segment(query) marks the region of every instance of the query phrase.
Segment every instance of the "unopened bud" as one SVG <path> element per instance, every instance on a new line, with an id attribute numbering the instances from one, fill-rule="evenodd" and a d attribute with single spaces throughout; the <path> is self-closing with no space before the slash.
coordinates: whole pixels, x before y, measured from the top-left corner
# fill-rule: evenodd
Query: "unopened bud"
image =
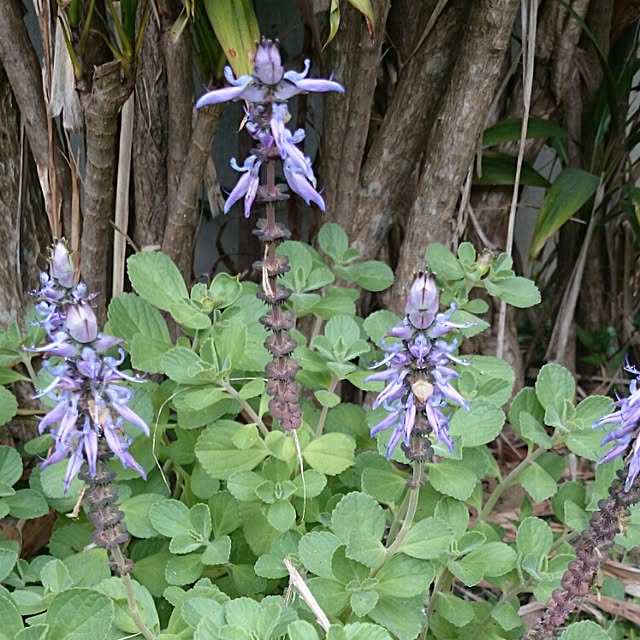
<path id="1" fill-rule="evenodd" d="M 75 340 L 80 343 L 84 344 L 92 342 L 97 338 L 98 330 L 97 319 L 93 310 L 88 304 L 82 303 L 69 305 L 66 310 L 66 325 L 68 334 Z"/>
<path id="2" fill-rule="evenodd" d="M 57 240 L 52 249 L 50 259 L 50 273 L 52 278 L 61 286 L 67 288 L 73 287 L 74 281 L 74 267 L 70 252 L 66 247 L 66 243 L 62 240 Z"/>
<path id="3" fill-rule="evenodd" d="M 433 275 L 428 275 L 423 273 L 419 273 L 412 285 L 409 291 L 405 311 L 408 317 L 409 322 L 417 329 L 426 329 L 432 324 L 439 309 L 439 292 Z"/>

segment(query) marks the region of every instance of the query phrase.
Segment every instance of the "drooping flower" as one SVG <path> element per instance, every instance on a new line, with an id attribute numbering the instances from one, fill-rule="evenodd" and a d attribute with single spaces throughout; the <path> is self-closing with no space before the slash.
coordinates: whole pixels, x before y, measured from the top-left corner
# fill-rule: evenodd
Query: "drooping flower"
<path id="1" fill-rule="evenodd" d="M 249 217 L 254 201 L 272 201 L 286 198 L 281 189 L 269 190 L 259 187 L 259 171 L 266 162 L 282 161 L 283 174 L 290 189 L 304 199 L 307 204 L 313 202 L 322 210 L 326 209 L 324 200 L 318 191 L 310 160 L 295 146 L 304 140 L 305 134 L 301 128 L 292 133 L 286 126 L 291 118 L 286 101 L 297 94 L 311 92 L 344 91 L 343 87 L 333 80 L 313 79 L 307 78 L 311 62 L 306 59 L 303 73 L 284 71 L 277 42 L 263 39 L 257 48 L 254 64 L 254 74 L 236 78 L 230 67 L 225 67 L 225 78 L 231 86 L 208 92 L 197 101 L 196 108 L 234 100 L 244 100 L 248 103 L 246 123 L 246 129 L 257 143 L 250 156 L 240 166 L 233 157 L 230 165 L 242 174 L 225 203 L 224 212 L 228 212 L 235 203 L 244 197 L 244 216 Z"/>
<path id="2" fill-rule="evenodd" d="M 125 467 L 133 468 L 145 478 L 145 472 L 128 451 L 131 442 L 123 428 L 126 420 L 149 436 L 149 429 L 145 422 L 128 406 L 133 396 L 132 390 L 121 385 L 126 381 L 141 381 L 118 370 L 124 359 L 124 351 L 118 345 L 121 341 L 117 338 L 99 332 L 97 320 L 84 283 L 74 284 L 72 262 L 65 244 L 59 240 L 54 246 L 50 259 L 49 273 L 41 275 L 42 290 L 33 293 L 42 299 L 36 308 L 41 322 L 51 339 L 51 343 L 30 350 L 43 355 L 43 366 L 53 377 L 52 381 L 37 397 L 50 397 L 55 402 L 53 407 L 41 420 L 38 431 L 42 434 L 48 429 L 55 439 L 54 450 L 42 464 L 42 468 L 69 458 L 64 480 L 65 493 L 85 461 L 91 477 L 95 476 L 99 442 L 103 439 Z M 117 346 L 118 357 L 114 357 L 107 352 Z M 57 357 L 61 361 L 51 362 L 50 357 Z"/>
<path id="3" fill-rule="evenodd" d="M 385 369 L 369 376 L 366 381 L 382 380 L 387 384 L 373 403 L 374 409 L 382 405 L 389 414 L 371 430 L 371 436 L 388 429 L 393 429 L 386 453 L 388 459 L 397 445 L 402 441 L 405 448 L 409 447 L 416 423 L 416 417 L 420 414 L 425 417 L 431 431 L 437 440 L 444 443 L 453 452 L 454 444 L 449 432 L 450 403 L 469 410 L 469 404 L 451 383 L 452 379 L 459 378 L 459 373 L 451 367 L 452 363 L 463 365 L 468 363 L 454 355 L 458 345 L 457 338 L 448 343 L 441 337 L 456 330 L 471 325 L 454 323 L 450 320 L 457 307 L 453 303 L 447 312 L 438 313 L 440 295 L 433 275 L 420 273 L 414 281 L 408 294 L 404 319 L 389 330 L 387 336 L 401 340 L 390 343 L 384 340 L 382 345 L 387 355 L 377 366 L 385 365 Z"/>
<path id="4" fill-rule="evenodd" d="M 597 428 L 606 425 L 614 425 L 614 429 L 605 435 L 601 443 L 602 446 L 613 441 L 615 446 L 600 459 L 600 463 L 608 462 L 620 456 L 628 456 L 629 470 L 625 485 L 625 491 L 629 491 L 640 471 L 640 389 L 637 385 L 640 381 L 640 371 L 627 363 L 625 370 L 637 377 L 630 382 L 628 396 L 617 400 L 617 410 L 594 422 L 593 427 Z"/>

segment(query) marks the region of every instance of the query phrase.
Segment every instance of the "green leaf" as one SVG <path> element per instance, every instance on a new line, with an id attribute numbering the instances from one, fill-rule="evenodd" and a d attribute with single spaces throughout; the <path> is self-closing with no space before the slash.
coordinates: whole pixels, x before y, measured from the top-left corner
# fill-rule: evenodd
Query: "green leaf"
<path id="1" fill-rule="evenodd" d="M 153 341 L 171 344 L 171 339 L 166 322 L 156 307 L 134 293 L 124 293 L 111 300 L 108 311 L 109 329 L 112 334 L 125 340 L 130 344 L 136 334 L 141 334 Z"/>
<path id="2" fill-rule="evenodd" d="M 212 518 L 212 522 L 214 534 L 217 537 L 222 535 L 231 533 L 240 526 L 241 522 L 238 504 L 234 498 L 227 491 L 221 491 L 212 496 L 209 502 Z"/>
<path id="3" fill-rule="evenodd" d="M 420 598 L 406 599 L 386 596 L 380 598 L 376 606 L 369 614 L 370 618 L 393 633 L 400 640 L 415 640 L 423 627 L 425 618 L 423 611 L 423 603 Z"/>
<path id="4" fill-rule="evenodd" d="M 318 234 L 318 244 L 322 251 L 336 264 L 343 264 L 343 257 L 349 246 L 347 235 L 341 226 L 335 223 L 325 223 L 321 228 Z"/>
<path id="5" fill-rule="evenodd" d="M 303 457 L 310 466 L 317 471 L 326 475 L 336 475 L 342 472 L 351 466 L 354 461 L 355 442 L 352 437 L 341 433 L 327 433 L 311 441 L 303 451 Z"/>
<path id="6" fill-rule="evenodd" d="M 21 630 L 15 635 L 14 640 L 45 640 L 47 636 L 49 625 L 45 624 L 35 624 L 31 626 Z"/>
<path id="7" fill-rule="evenodd" d="M 545 410 L 554 409 L 558 415 L 562 415 L 566 400 L 573 405 L 575 394 L 575 381 L 571 373 L 565 368 L 560 365 L 553 363 L 545 365 L 541 368 L 535 385 L 535 389 L 538 400 Z"/>
<path id="8" fill-rule="evenodd" d="M 320 405 L 327 408 L 331 408 L 335 407 L 340 404 L 341 399 L 339 395 L 333 393 L 326 390 L 319 390 L 314 392 L 314 395 L 318 401 Z"/>
<path id="9" fill-rule="evenodd" d="M 170 306 L 169 311 L 171 315 L 177 323 L 190 329 L 201 330 L 205 330 L 211 327 L 211 320 L 207 311 L 202 309 L 195 303 L 186 297 L 178 300 L 173 301 Z"/>
<path id="10" fill-rule="evenodd" d="M 435 489 L 441 493 L 463 501 L 469 499 L 480 479 L 472 469 L 467 468 L 463 461 L 443 460 L 436 464 L 430 465 L 429 472 L 429 482 Z"/>
<path id="11" fill-rule="evenodd" d="M 9 506 L 9 511 L 12 516 L 19 519 L 34 519 L 46 515 L 49 511 L 49 507 L 45 499 L 39 492 L 32 489 L 22 489 L 17 491 L 14 495 L 4 498 L 5 503 Z"/>
<path id="12" fill-rule="evenodd" d="M 473 550 L 463 558 L 463 561 L 475 564 L 481 568 L 484 576 L 495 577 L 503 575 L 514 569 L 516 564 L 516 554 L 515 550 L 505 543 L 495 541 L 493 542 L 488 542 Z"/>
<path id="13" fill-rule="evenodd" d="M 385 517 L 384 512 L 378 503 L 365 493 L 353 492 L 344 496 L 338 503 L 332 512 L 331 521 L 331 528 L 333 532 L 347 547 L 346 556 L 373 568 L 377 567 L 384 559 L 385 551 L 380 541 L 385 530 Z"/>
<path id="14" fill-rule="evenodd" d="M 189 510 L 183 503 L 173 499 L 168 499 L 164 498 L 154 503 L 149 510 L 149 520 L 157 532 L 166 537 L 172 537 L 189 533 L 190 527 Z"/>
<path id="15" fill-rule="evenodd" d="M 361 481 L 363 491 L 377 500 L 384 503 L 390 504 L 398 502 L 403 495 L 406 488 L 406 478 L 393 471 L 386 469 L 367 468 L 362 472 Z"/>
<path id="16" fill-rule="evenodd" d="M 381 310 L 373 313 L 364 320 L 363 326 L 365 331 L 371 340 L 376 344 L 380 344 L 381 339 L 385 336 L 387 332 L 392 326 L 400 321 L 397 315 L 387 310 Z"/>
<path id="17" fill-rule="evenodd" d="M 13 599 L 10 594 L 5 588 L 0 586 L 0 618 L 1 622 L 0 633 L 0 637 L 6 638 L 6 640 L 15 640 L 16 636 L 24 627 L 21 615 Z"/>
<path id="18" fill-rule="evenodd" d="M 415 559 L 399 553 L 383 564 L 376 576 L 378 583 L 375 589 L 381 595 L 403 598 L 410 598 L 426 592 L 435 575 L 435 569 L 429 561 Z"/>
<path id="19" fill-rule="evenodd" d="M 168 311 L 175 302 L 188 297 L 188 292 L 179 270 L 169 257 L 160 252 L 140 252 L 129 257 L 127 261 L 127 269 L 130 280 L 135 290 L 143 299 L 162 310 Z"/>
<path id="20" fill-rule="evenodd" d="M 127 529 L 134 537 L 143 539 L 153 537 L 157 535 L 157 531 L 153 526 L 149 516 L 149 512 L 152 506 L 158 502 L 164 500 L 163 495 L 152 493 L 144 493 L 133 497 L 126 500 L 119 505 L 121 509 L 125 514 Z"/>
<path id="21" fill-rule="evenodd" d="M 595 192 L 600 181 L 599 177 L 579 169 L 569 167 L 564 169 L 556 179 L 547 193 L 540 209 L 530 248 L 530 259 L 533 260 L 538 254 L 548 239 L 577 211 L 587 202 Z"/>
<path id="22" fill-rule="evenodd" d="M 493 441 L 499 434 L 505 421 L 505 416 L 502 410 L 479 399 L 471 403 L 470 410 L 456 409 L 450 422 L 450 434 L 454 439 L 461 438 L 463 447 L 475 447 Z"/>
<path id="23" fill-rule="evenodd" d="M 294 508 L 288 500 L 278 500 L 269 506 L 267 513 L 267 520 L 272 527 L 281 532 L 285 532 L 292 528 L 295 523 L 296 517 L 296 512 Z"/>
<path id="24" fill-rule="evenodd" d="M 414 558 L 426 560 L 437 559 L 444 555 L 448 552 L 450 544 L 454 537 L 453 531 L 447 523 L 437 518 L 430 517 L 422 520 L 413 525 L 405 538 L 401 543 L 398 551 Z"/>
<path id="25" fill-rule="evenodd" d="M 350 605 L 353 611 L 357 616 L 362 617 L 368 614 L 375 606 L 379 598 L 378 594 L 372 590 L 361 590 L 352 594 L 350 600 Z"/>
<path id="26" fill-rule="evenodd" d="M 513 156 L 493 151 L 485 151 L 482 155 L 481 175 L 474 175 L 473 184 L 482 186 L 505 185 L 513 185 L 515 182 L 517 159 Z M 521 166 L 520 185 L 543 187 L 545 188 L 549 186 L 549 182 L 537 171 L 529 164 L 525 162 Z"/>
<path id="27" fill-rule="evenodd" d="M 65 564 L 60 559 L 54 559 L 46 564 L 42 569 L 40 573 L 40 579 L 44 588 L 50 592 L 57 593 L 70 589 L 73 585 L 73 580 Z"/>
<path id="28" fill-rule="evenodd" d="M 436 242 L 430 245 L 426 252 L 426 259 L 429 269 L 437 275 L 440 279 L 447 280 L 459 280 L 465 277 L 464 271 L 455 255 L 443 244 Z"/>
<path id="29" fill-rule="evenodd" d="M 8 422 L 16 415 L 18 406 L 15 396 L 8 390 L 4 387 L 0 385 L 0 425 L 6 424 Z"/>
<path id="30" fill-rule="evenodd" d="M 231 539 L 226 535 L 217 538 L 208 544 L 202 556 L 201 562 L 206 565 L 219 565 L 227 563 L 229 560 L 231 549 Z"/>
<path id="31" fill-rule="evenodd" d="M 238 319 L 218 322 L 214 328 L 213 336 L 219 360 L 223 368 L 232 367 L 240 368 L 243 356 L 247 348 L 248 340 L 248 328 L 246 324 Z"/>
<path id="32" fill-rule="evenodd" d="M 30 378 L 21 374 L 13 369 L 0 365 L 0 385 L 7 385 L 19 381 L 30 381 Z"/>
<path id="33" fill-rule="evenodd" d="M 134 335 L 130 345 L 131 360 L 133 368 L 150 373 L 164 373 L 164 369 L 162 365 L 162 357 L 168 350 L 172 348 L 172 344 L 141 333 Z"/>
<path id="34" fill-rule="evenodd" d="M 345 266 L 336 266 L 335 271 L 337 277 L 357 284 L 367 291 L 377 292 L 385 290 L 393 284 L 394 277 L 393 272 L 384 262 L 373 260 L 353 265 Z"/>
<path id="35" fill-rule="evenodd" d="M 165 573 L 165 578 L 169 584 L 178 585 L 183 585 L 195 582 L 201 575 L 204 568 L 202 561 L 202 553 L 194 553 L 190 554 L 177 556 L 171 556 L 166 564 Z"/>
<path id="36" fill-rule="evenodd" d="M 237 76 L 253 74 L 253 62 L 255 55 L 255 45 L 260 39 L 260 32 L 253 6 L 249 0 L 205 0 L 204 4 L 210 22 L 216 37 L 222 48 L 229 63 Z"/>
<path id="37" fill-rule="evenodd" d="M 341 546 L 341 540 L 333 534 L 327 531 L 314 531 L 303 536 L 299 542 L 298 553 L 301 561 L 307 570 L 320 577 L 330 579 L 334 578 L 331 566 L 332 557 L 337 548 Z"/>
<path id="38" fill-rule="evenodd" d="M 483 132 L 482 143 L 484 147 L 496 146 L 506 142 L 519 141 L 521 136 L 522 118 L 509 118 L 503 120 L 488 128 Z M 544 138 L 548 138 L 553 137 L 561 139 L 565 139 L 569 137 L 568 132 L 563 128 L 555 123 L 543 118 L 529 117 L 527 124 L 527 139 Z"/>
<path id="39" fill-rule="evenodd" d="M 269 453 L 263 441 L 258 435 L 255 425 L 245 425 L 228 420 L 221 420 L 203 431 L 199 437 L 195 449 L 196 456 L 203 468 L 212 478 L 226 480 L 234 471 L 250 470 L 256 467 Z"/>
<path id="40" fill-rule="evenodd" d="M 190 349 L 180 346 L 171 348 L 161 358 L 161 367 L 169 378 L 181 384 L 194 385 L 215 382 L 219 379 L 219 371 L 216 366 L 202 359 Z"/>
<path id="41" fill-rule="evenodd" d="M 214 277 L 208 289 L 208 301 L 210 301 L 212 309 L 221 309 L 230 306 L 239 299 L 242 293 L 242 286 L 237 276 L 232 276 L 226 273 L 221 272 Z"/>
<path id="42" fill-rule="evenodd" d="M 571 624 L 560 636 L 560 640 L 609 640 L 610 636 L 602 627 L 591 621 L 582 621 Z"/>
<path id="43" fill-rule="evenodd" d="M 523 412 L 529 415 L 541 424 L 544 418 L 544 408 L 538 400 L 535 390 L 529 387 L 520 390 L 513 399 L 509 408 L 509 420 L 513 427 L 520 433 L 522 426 L 520 417 Z"/>
<path id="44" fill-rule="evenodd" d="M 309 622 L 302 620 L 296 620 L 288 625 L 287 630 L 287 636 L 289 640 L 319 640 L 318 635 L 314 627 Z"/>
<path id="45" fill-rule="evenodd" d="M 18 553 L 12 549 L 0 547 L 0 582 L 2 581 L 10 574 L 18 559 Z M 1 592 L 0 594 L 0 601 L 1 599 Z"/>
<path id="46" fill-rule="evenodd" d="M 446 620 L 457 627 L 463 627 L 470 623 L 474 617 L 473 607 L 471 603 L 452 594 L 440 592 L 434 597 L 437 597 L 435 611 Z"/>
<path id="47" fill-rule="evenodd" d="M 115 616 L 114 606 L 111 600 L 98 592 L 87 589 L 70 589 L 56 595 L 52 601 L 47 612 L 46 621 L 49 626 L 47 640 L 85 640 L 90 637 L 94 640 L 104 640 Z"/>
<path id="48" fill-rule="evenodd" d="M 527 278 L 516 276 L 511 278 L 494 281 L 490 279 L 484 280 L 484 284 L 487 291 L 490 295 L 498 297 L 514 307 L 521 308 L 528 308 L 539 304 L 541 300 L 540 292 L 535 283 Z"/>
<path id="49" fill-rule="evenodd" d="M 523 470 L 519 477 L 519 481 L 523 487 L 535 502 L 541 502 L 554 495 L 558 487 L 556 482 L 552 476 L 538 464 L 533 461 L 527 468 Z"/>
<path id="50" fill-rule="evenodd" d="M 4 445 L 0 445 L 0 483 L 11 487 L 19 480 L 22 475 L 23 469 L 22 461 L 20 455 L 14 448 Z"/>
<path id="51" fill-rule="evenodd" d="M 64 460 L 47 467 L 40 475 L 40 479 L 42 490 L 47 497 L 53 499 L 62 499 L 70 497 L 71 506 L 76 501 L 74 496 L 78 496 L 84 484 L 77 476 L 74 477 L 67 493 L 65 495 L 64 486 L 64 479 L 66 472 L 68 462 Z"/>
<path id="52" fill-rule="evenodd" d="M 521 566 L 526 570 L 536 569 L 552 548 L 553 542 L 553 534 L 548 524 L 539 518 L 529 517 L 523 520 L 518 528 L 516 536 L 516 544 Z"/>

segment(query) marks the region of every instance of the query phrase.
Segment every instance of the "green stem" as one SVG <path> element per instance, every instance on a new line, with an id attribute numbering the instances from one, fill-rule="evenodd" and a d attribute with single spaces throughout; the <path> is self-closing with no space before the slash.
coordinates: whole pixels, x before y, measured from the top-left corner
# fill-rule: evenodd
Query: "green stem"
<path id="1" fill-rule="evenodd" d="M 411 528 L 417 510 L 419 495 L 419 490 L 424 466 L 424 462 L 417 460 L 414 464 L 412 480 L 413 480 L 413 485 L 410 490 L 406 514 L 401 528 L 394 540 L 386 550 L 386 559 L 391 558 L 397 551 Z"/>
<path id="2" fill-rule="evenodd" d="M 236 400 L 237 400 L 242 407 L 250 417 L 256 424 L 261 433 L 265 437 L 269 434 L 269 430 L 262 420 L 247 401 L 241 397 L 238 391 L 229 383 L 223 380 L 220 383 L 223 388 Z"/>
<path id="3" fill-rule="evenodd" d="M 443 566 L 435 582 L 427 607 L 425 615 L 426 621 L 424 629 L 420 640 L 426 640 L 429 626 L 429 621 L 434 611 L 438 593 L 445 590 L 451 578 L 451 574 L 447 568 Z"/>
<path id="4" fill-rule="evenodd" d="M 129 574 L 125 572 L 121 575 L 127 596 L 129 614 L 142 635 L 147 640 L 155 640 L 155 636 L 147 626 L 144 621 L 141 614 L 136 601 L 133 582 Z M 117 567 L 121 568 L 125 568 L 125 560 L 119 545 L 111 551 Z"/>
<path id="5" fill-rule="evenodd" d="M 503 479 L 497 485 L 480 512 L 477 519 L 480 521 L 485 519 L 491 512 L 493 508 L 506 489 L 510 486 L 520 473 L 526 469 L 530 464 L 548 450 L 540 447 L 530 453 Z M 557 439 L 556 437 L 557 431 L 552 438 L 553 444 Z"/>
<path id="6" fill-rule="evenodd" d="M 328 413 L 329 407 L 323 405 L 316 429 L 315 436 L 316 438 L 322 435 Z M 333 376 L 330 383 L 328 390 L 329 393 L 334 393 L 336 388 L 339 383 L 339 379 L 337 376 Z"/>
<path id="7" fill-rule="evenodd" d="M 407 490 L 403 499 L 403 501 L 399 507 L 396 511 L 394 518 L 389 529 L 388 538 L 389 540 L 394 539 L 397 535 L 400 525 L 404 518 L 407 511 L 409 501 L 411 493 L 411 490 Z"/>

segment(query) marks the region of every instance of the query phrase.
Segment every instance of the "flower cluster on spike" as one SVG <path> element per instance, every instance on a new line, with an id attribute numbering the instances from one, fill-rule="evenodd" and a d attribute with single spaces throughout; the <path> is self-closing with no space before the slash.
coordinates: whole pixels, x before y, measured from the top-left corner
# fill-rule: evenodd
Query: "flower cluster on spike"
<path id="1" fill-rule="evenodd" d="M 614 429 L 603 438 L 601 446 L 611 442 L 615 443 L 611 450 L 602 457 L 600 463 L 607 462 L 626 454 L 631 446 L 628 456 L 629 469 L 624 490 L 629 490 L 640 471 L 640 389 L 637 385 L 640 381 L 640 371 L 628 364 L 624 369 L 637 377 L 630 382 L 629 389 L 630 393 L 628 397 L 618 398 L 616 404 L 618 409 L 610 414 L 596 421 L 592 427 L 596 428 L 606 425 L 614 425 Z"/>
<path id="2" fill-rule="evenodd" d="M 295 146 L 304 140 L 305 134 L 303 128 L 292 132 L 285 126 L 291 118 L 286 100 L 300 93 L 312 92 L 345 91 L 336 81 L 307 78 L 311 62 L 306 59 L 304 72 L 284 71 L 277 42 L 263 39 L 257 48 L 254 65 L 254 74 L 235 78 L 231 67 L 225 67 L 225 77 L 231 86 L 211 91 L 202 96 L 196 104 L 197 108 L 233 100 L 245 100 L 247 105 L 246 129 L 257 144 L 241 166 L 234 157 L 230 160 L 232 167 L 242 174 L 225 203 L 224 212 L 227 213 L 236 202 L 244 197 L 244 215 L 249 217 L 253 203 L 257 201 L 273 201 L 287 198 L 282 185 L 260 185 L 260 169 L 267 161 L 280 160 L 288 187 L 308 203 L 313 202 L 324 211 L 324 200 L 316 188 L 317 183 L 309 159 Z"/>
<path id="3" fill-rule="evenodd" d="M 39 433 L 49 429 L 55 440 L 54 450 L 42 464 L 43 469 L 69 457 L 64 483 L 65 491 L 85 462 L 91 477 L 95 477 L 99 446 L 103 440 L 125 467 L 133 468 L 145 478 L 145 472 L 128 451 L 131 442 L 125 433 L 124 422 L 127 421 L 149 435 L 148 425 L 128 406 L 133 392 L 121 384 L 125 381 L 141 381 L 118 370 L 124 359 L 124 351 L 119 346 L 120 339 L 99 332 L 96 317 L 90 303 L 95 294 L 89 294 L 84 283 L 74 283 L 75 277 L 72 259 L 64 241 L 56 241 L 50 255 L 48 272 L 40 275 L 41 288 L 33 293 L 39 300 L 35 307 L 39 322 L 51 340 L 48 344 L 31 350 L 44 356 L 43 366 L 54 378 L 36 397 L 50 397 L 55 405 L 42 419 L 39 425 Z M 107 354 L 114 348 L 118 349 L 116 357 Z"/>
<path id="4" fill-rule="evenodd" d="M 451 367 L 452 363 L 463 365 L 469 364 L 454 355 L 458 345 L 457 337 L 448 342 L 443 337 L 458 329 L 471 325 L 452 323 L 451 318 L 456 309 L 454 302 L 446 312 L 439 313 L 440 294 L 433 275 L 419 273 L 411 286 L 407 299 L 404 319 L 389 330 L 387 336 L 398 339 L 393 344 L 383 339 L 383 347 L 388 355 L 375 367 L 386 366 L 382 370 L 368 377 L 367 381 L 383 381 L 387 384 L 372 405 L 374 409 L 382 405 L 389 414 L 370 431 L 372 436 L 382 431 L 393 428 L 393 432 L 387 447 L 387 459 L 401 440 L 403 449 L 410 459 L 418 459 L 411 453 L 420 449 L 411 440 L 425 440 L 432 434 L 453 452 L 454 444 L 449 432 L 449 402 L 468 410 L 470 405 L 451 384 L 451 379 L 459 377 L 459 373 Z"/>

